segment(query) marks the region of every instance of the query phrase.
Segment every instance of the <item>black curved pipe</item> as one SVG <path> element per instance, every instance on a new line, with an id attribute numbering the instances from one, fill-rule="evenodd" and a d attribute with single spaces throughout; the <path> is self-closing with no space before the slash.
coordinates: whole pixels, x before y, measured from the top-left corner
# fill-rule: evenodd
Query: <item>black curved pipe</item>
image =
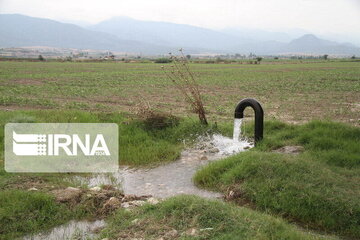
<path id="1" fill-rule="evenodd" d="M 262 108 L 260 104 L 257 100 L 251 98 L 248 98 L 241 100 L 238 104 L 235 110 L 235 118 L 239 119 L 244 117 L 244 113 L 245 108 L 249 106 L 252 107 L 255 113 L 255 133 L 254 137 L 255 141 L 255 144 L 262 139 L 263 139 L 263 125 L 264 113 Z"/>

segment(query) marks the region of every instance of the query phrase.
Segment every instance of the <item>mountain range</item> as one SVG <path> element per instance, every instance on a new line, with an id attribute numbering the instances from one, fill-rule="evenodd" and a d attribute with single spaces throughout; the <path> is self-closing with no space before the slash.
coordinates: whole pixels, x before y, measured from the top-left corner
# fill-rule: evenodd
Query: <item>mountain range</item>
<path id="1" fill-rule="evenodd" d="M 143 21 L 125 17 L 116 17 L 85 28 L 72 24 L 60 22 L 48 19 L 37 18 L 16 14 L 0 14 L 0 47 L 15 47 L 42 46 L 83 49 L 106 50 L 129 53 L 150 55 L 165 54 L 180 48 L 184 48 L 190 54 L 208 53 L 219 54 L 233 53 L 247 54 L 251 52 L 260 55 L 307 54 L 360 55 L 360 48 L 349 43 L 340 43 L 321 39 L 311 34 L 305 34 L 294 39 L 286 33 L 245 29 L 226 29 L 218 31 L 189 25 L 164 22 Z"/>

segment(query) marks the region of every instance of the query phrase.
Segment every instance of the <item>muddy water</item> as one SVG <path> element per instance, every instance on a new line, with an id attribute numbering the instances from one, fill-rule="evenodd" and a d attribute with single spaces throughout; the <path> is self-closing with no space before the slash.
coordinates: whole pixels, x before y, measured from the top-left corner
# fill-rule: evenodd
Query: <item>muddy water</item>
<path id="1" fill-rule="evenodd" d="M 123 166 L 116 174 L 101 174 L 88 178 L 77 178 L 76 180 L 90 187 L 106 184 L 110 184 L 118 188 L 123 190 L 125 194 L 147 195 L 151 195 L 158 198 L 165 198 L 180 194 L 191 194 L 209 198 L 217 198 L 222 196 L 218 193 L 207 191 L 197 188 L 192 181 L 192 177 L 199 168 L 211 162 L 242 151 L 253 146 L 252 143 L 244 141 L 234 141 L 230 138 L 224 137 L 220 135 L 216 135 L 209 137 L 200 139 L 195 147 L 186 150 L 181 153 L 180 159 L 174 162 L 150 169 L 131 169 Z"/>
<path id="2" fill-rule="evenodd" d="M 117 188 L 122 189 L 125 194 L 146 195 L 151 195 L 158 198 L 165 198 L 180 194 L 192 194 L 207 198 L 220 198 L 221 194 L 200 189 L 195 186 L 192 181 L 193 176 L 197 170 L 208 163 L 245 150 L 248 148 L 253 147 L 252 143 L 245 141 L 234 140 L 220 135 L 216 135 L 209 137 L 203 137 L 197 141 L 200 143 L 190 149 L 184 150 L 181 154 L 180 160 L 154 168 L 146 169 L 142 168 L 138 169 L 131 169 L 123 166 L 117 173 L 111 174 L 98 174 L 88 178 L 80 177 L 73 178 L 73 181 L 91 187 L 103 185 L 103 184 L 112 185 Z M 49 239 L 53 240 L 64 239 L 91 239 L 95 237 L 94 230 L 105 225 L 105 221 L 99 220 L 94 222 L 82 221 L 72 221 L 64 225 L 55 228 L 51 231 L 32 236 L 25 237 L 24 240 L 41 240 Z"/>
<path id="3" fill-rule="evenodd" d="M 74 239 L 79 240 L 92 239 L 97 235 L 93 232 L 105 226 L 105 221 L 103 220 L 92 221 L 70 221 L 69 223 L 53 228 L 51 231 L 29 236 L 24 237 L 23 240 L 57 240 Z"/>

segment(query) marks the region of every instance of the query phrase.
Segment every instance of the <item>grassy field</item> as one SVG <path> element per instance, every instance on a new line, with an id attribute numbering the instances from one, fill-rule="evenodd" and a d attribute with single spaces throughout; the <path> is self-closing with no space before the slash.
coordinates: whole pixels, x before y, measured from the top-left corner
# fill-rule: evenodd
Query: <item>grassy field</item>
<path id="1" fill-rule="evenodd" d="M 135 166 L 152 166 L 175 160 L 184 146 L 184 140 L 191 143 L 195 136 L 215 131 L 231 137 L 233 112 L 237 102 L 246 97 L 255 97 L 263 104 L 266 119 L 264 140 L 253 150 L 216 162 L 201 170 L 195 177 L 196 183 L 201 187 L 217 190 L 225 193 L 234 192 L 233 204 L 208 201 L 190 196 L 175 197 L 155 206 L 145 206 L 132 212 L 120 211 L 110 218 L 108 226 L 100 236 L 115 239 L 122 236 L 154 238 L 163 236 L 172 228 L 179 232 L 178 239 L 332 239 L 331 235 L 314 234 L 307 229 L 325 234 L 335 234 L 340 238 L 358 239 L 360 232 L 360 191 L 359 187 L 360 165 L 360 62 L 331 61 L 303 62 L 297 60 L 280 63 L 266 61 L 260 65 L 238 64 L 190 64 L 199 81 L 209 118 L 210 126 L 201 126 L 179 92 L 165 76 L 161 69 L 161 64 L 141 63 L 10 62 L 0 61 L 0 239 L 9 239 L 49 228 L 72 219 L 95 217 L 93 212 L 84 210 L 85 206 L 72 207 L 65 204 L 58 204 L 48 192 L 52 189 L 63 188 L 74 184 L 66 181 L 70 174 L 7 174 L 3 168 L 3 126 L 9 122 L 115 122 L 120 126 L 120 163 Z M 157 110 L 174 114 L 181 119 L 172 119 L 164 129 L 155 128 L 133 114 L 141 104 L 148 103 Z M 295 156 L 270 152 L 285 145 L 304 145 L 304 152 Z M 252 124 L 245 124 L 246 135 L 252 135 Z M 199 230 L 196 236 L 185 235 L 189 229 Z M 27 190 L 35 186 L 40 190 L 35 192 Z M 331 121 L 307 121 L 314 119 L 326 119 Z M 132 224 L 133 219 L 139 219 L 139 224 Z M 253 114 L 247 109 L 246 116 Z"/>
<path id="2" fill-rule="evenodd" d="M 179 196 L 167 200 L 155 206 L 148 205 L 133 211 L 120 211 L 113 217 L 109 220 L 109 225 L 102 234 L 102 237 L 107 237 L 111 239 L 162 239 L 190 239 L 194 240 L 209 239 L 225 240 L 230 239 L 290 239 L 299 240 L 336 239 L 335 237 L 325 236 L 302 230 L 279 219 L 266 214 L 258 213 L 249 209 L 235 206 L 217 201 L 204 200 L 198 197 L 184 196 Z M 169 232 L 174 232 L 175 229 L 176 234 L 173 233 L 169 238 Z"/>
<path id="3" fill-rule="evenodd" d="M 267 119 L 274 118 L 289 122 L 304 122 L 311 119 L 329 119 L 359 125 L 360 113 L 360 62 L 343 62 L 339 61 L 311 62 L 290 61 L 282 64 L 274 62 L 268 62 L 260 65 L 238 64 L 194 64 L 190 66 L 199 81 L 210 120 L 217 121 L 231 118 L 236 104 L 241 98 L 252 97 L 257 99 L 263 104 Z M 153 107 L 179 115 L 184 116 L 192 113 L 181 94 L 165 76 L 160 64 L 146 63 L 92 63 L 52 62 L 5 62 L 0 62 L 0 105 L 2 109 L 30 109 L 39 108 L 76 109 L 102 111 L 122 111 L 131 112 L 138 103 L 150 102 Z"/>
<path id="4" fill-rule="evenodd" d="M 214 190 L 222 191 L 226 194 L 233 190 L 235 196 L 233 200 L 240 204 L 269 213 L 273 213 L 309 228 L 318 229 L 328 232 L 335 232 L 345 236 L 356 238 L 360 235 L 360 187 L 359 183 L 360 169 L 360 128 L 340 124 L 314 121 L 300 126 L 288 125 L 278 122 L 266 122 L 265 127 L 267 134 L 262 142 L 255 148 L 250 151 L 241 153 L 221 161 L 215 162 L 205 167 L 197 173 L 194 179 L 198 185 Z M 271 150 L 288 145 L 304 145 L 305 151 L 298 155 L 274 153 Z"/>

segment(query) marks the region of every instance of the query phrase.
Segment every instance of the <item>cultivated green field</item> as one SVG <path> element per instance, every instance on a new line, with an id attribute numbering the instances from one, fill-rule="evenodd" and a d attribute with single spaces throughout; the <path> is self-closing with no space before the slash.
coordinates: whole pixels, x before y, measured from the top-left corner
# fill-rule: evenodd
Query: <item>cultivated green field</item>
<path id="1" fill-rule="evenodd" d="M 50 191 L 76 185 L 68 180 L 73 174 L 16 174 L 6 173 L 3 168 L 3 147 L 4 125 L 9 122 L 113 122 L 119 124 L 120 136 L 120 163 L 137 167 L 157 165 L 176 160 L 184 146 L 184 141 L 191 143 L 197 135 L 215 132 L 231 136 L 233 128 L 233 112 L 237 102 L 243 98 L 250 97 L 257 98 L 263 105 L 266 117 L 264 139 L 253 149 L 213 163 L 200 170 L 193 179 L 199 187 L 220 191 L 231 197 L 224 203 L 191 196 L 180 196 L 166 200 L 157 205 L 146 205 L 131 211 L 118 210 L 106 218 L 108 225 L 100 234 L 99 239 L 159 239 L 175 228 L 179 234 L 174 239 L 359 239 L 360 227 L 360 62 L 334 61 L 319 61 L 315 62 L 294 60 L 285 62 L 263 61 L 261 65 L 239 64 L 204 64 L 194 63 L 190 65 L 199 82 L 208 114 L 209 126 L 201 125 L 181 94 L 165 76 L 160 64 L 111 62 L 93 63 L 69 62 L 30 62 L 0 61 L 0 239 L 11 239 L 50 228 L 73 219 L 99 218 L 97 209 L 101 203 L 87 199 L 76 204 L 56 202 Z M 165 127 L 158 128 L 137 114 L 142 104 L 180 117 L 168 118 Z M 274 153 L 273 150 L 288 145 L 299 145 L 304 147 L 304 151 L 297 155 Z M 252 135 L 254 125 L 247 123 L 243 129 L 247 135 Z M 193 229 L 198 232 L 195 236 L 186 233 Z M 252 111 L 248 109 L 245 115 L 253 115 Z M 39 191 L 27 191 L 35 186 Z M 164 64 L 166 69 L 171 64 Z"/>
<path id="2" fill-rule="evenodd" d="M 274 118 L 289 122 L 302 122 L 312 119 L 329 119 L 359 125 L 360 113 L 360 62 L 302 62 L 295 60 L 283 63 L 271 62 L 265 62 L 261 65 L 239 64 L 191 64 L 191 69 L 196 75 L 201 87 L 207 111 L 211 120 L 230 119 L 237 102 L 246 97 L 253 97 L 259 100 L 263 105 L 268 119 Z M 146 63 L 122 63 L 116 62 L 100 63 L 44 62 L 0 62 L 0 105 L 2 109 L 75 109 L 105 111 L 122 111 L 131 112 L 138 103 L 150 102 L 151 106 L 183 116 L 189 114 L 190 110 L 181 94 L 165 76 L 160 64 Z M 164 64 L 165 68 L 171 64 Z"/>

